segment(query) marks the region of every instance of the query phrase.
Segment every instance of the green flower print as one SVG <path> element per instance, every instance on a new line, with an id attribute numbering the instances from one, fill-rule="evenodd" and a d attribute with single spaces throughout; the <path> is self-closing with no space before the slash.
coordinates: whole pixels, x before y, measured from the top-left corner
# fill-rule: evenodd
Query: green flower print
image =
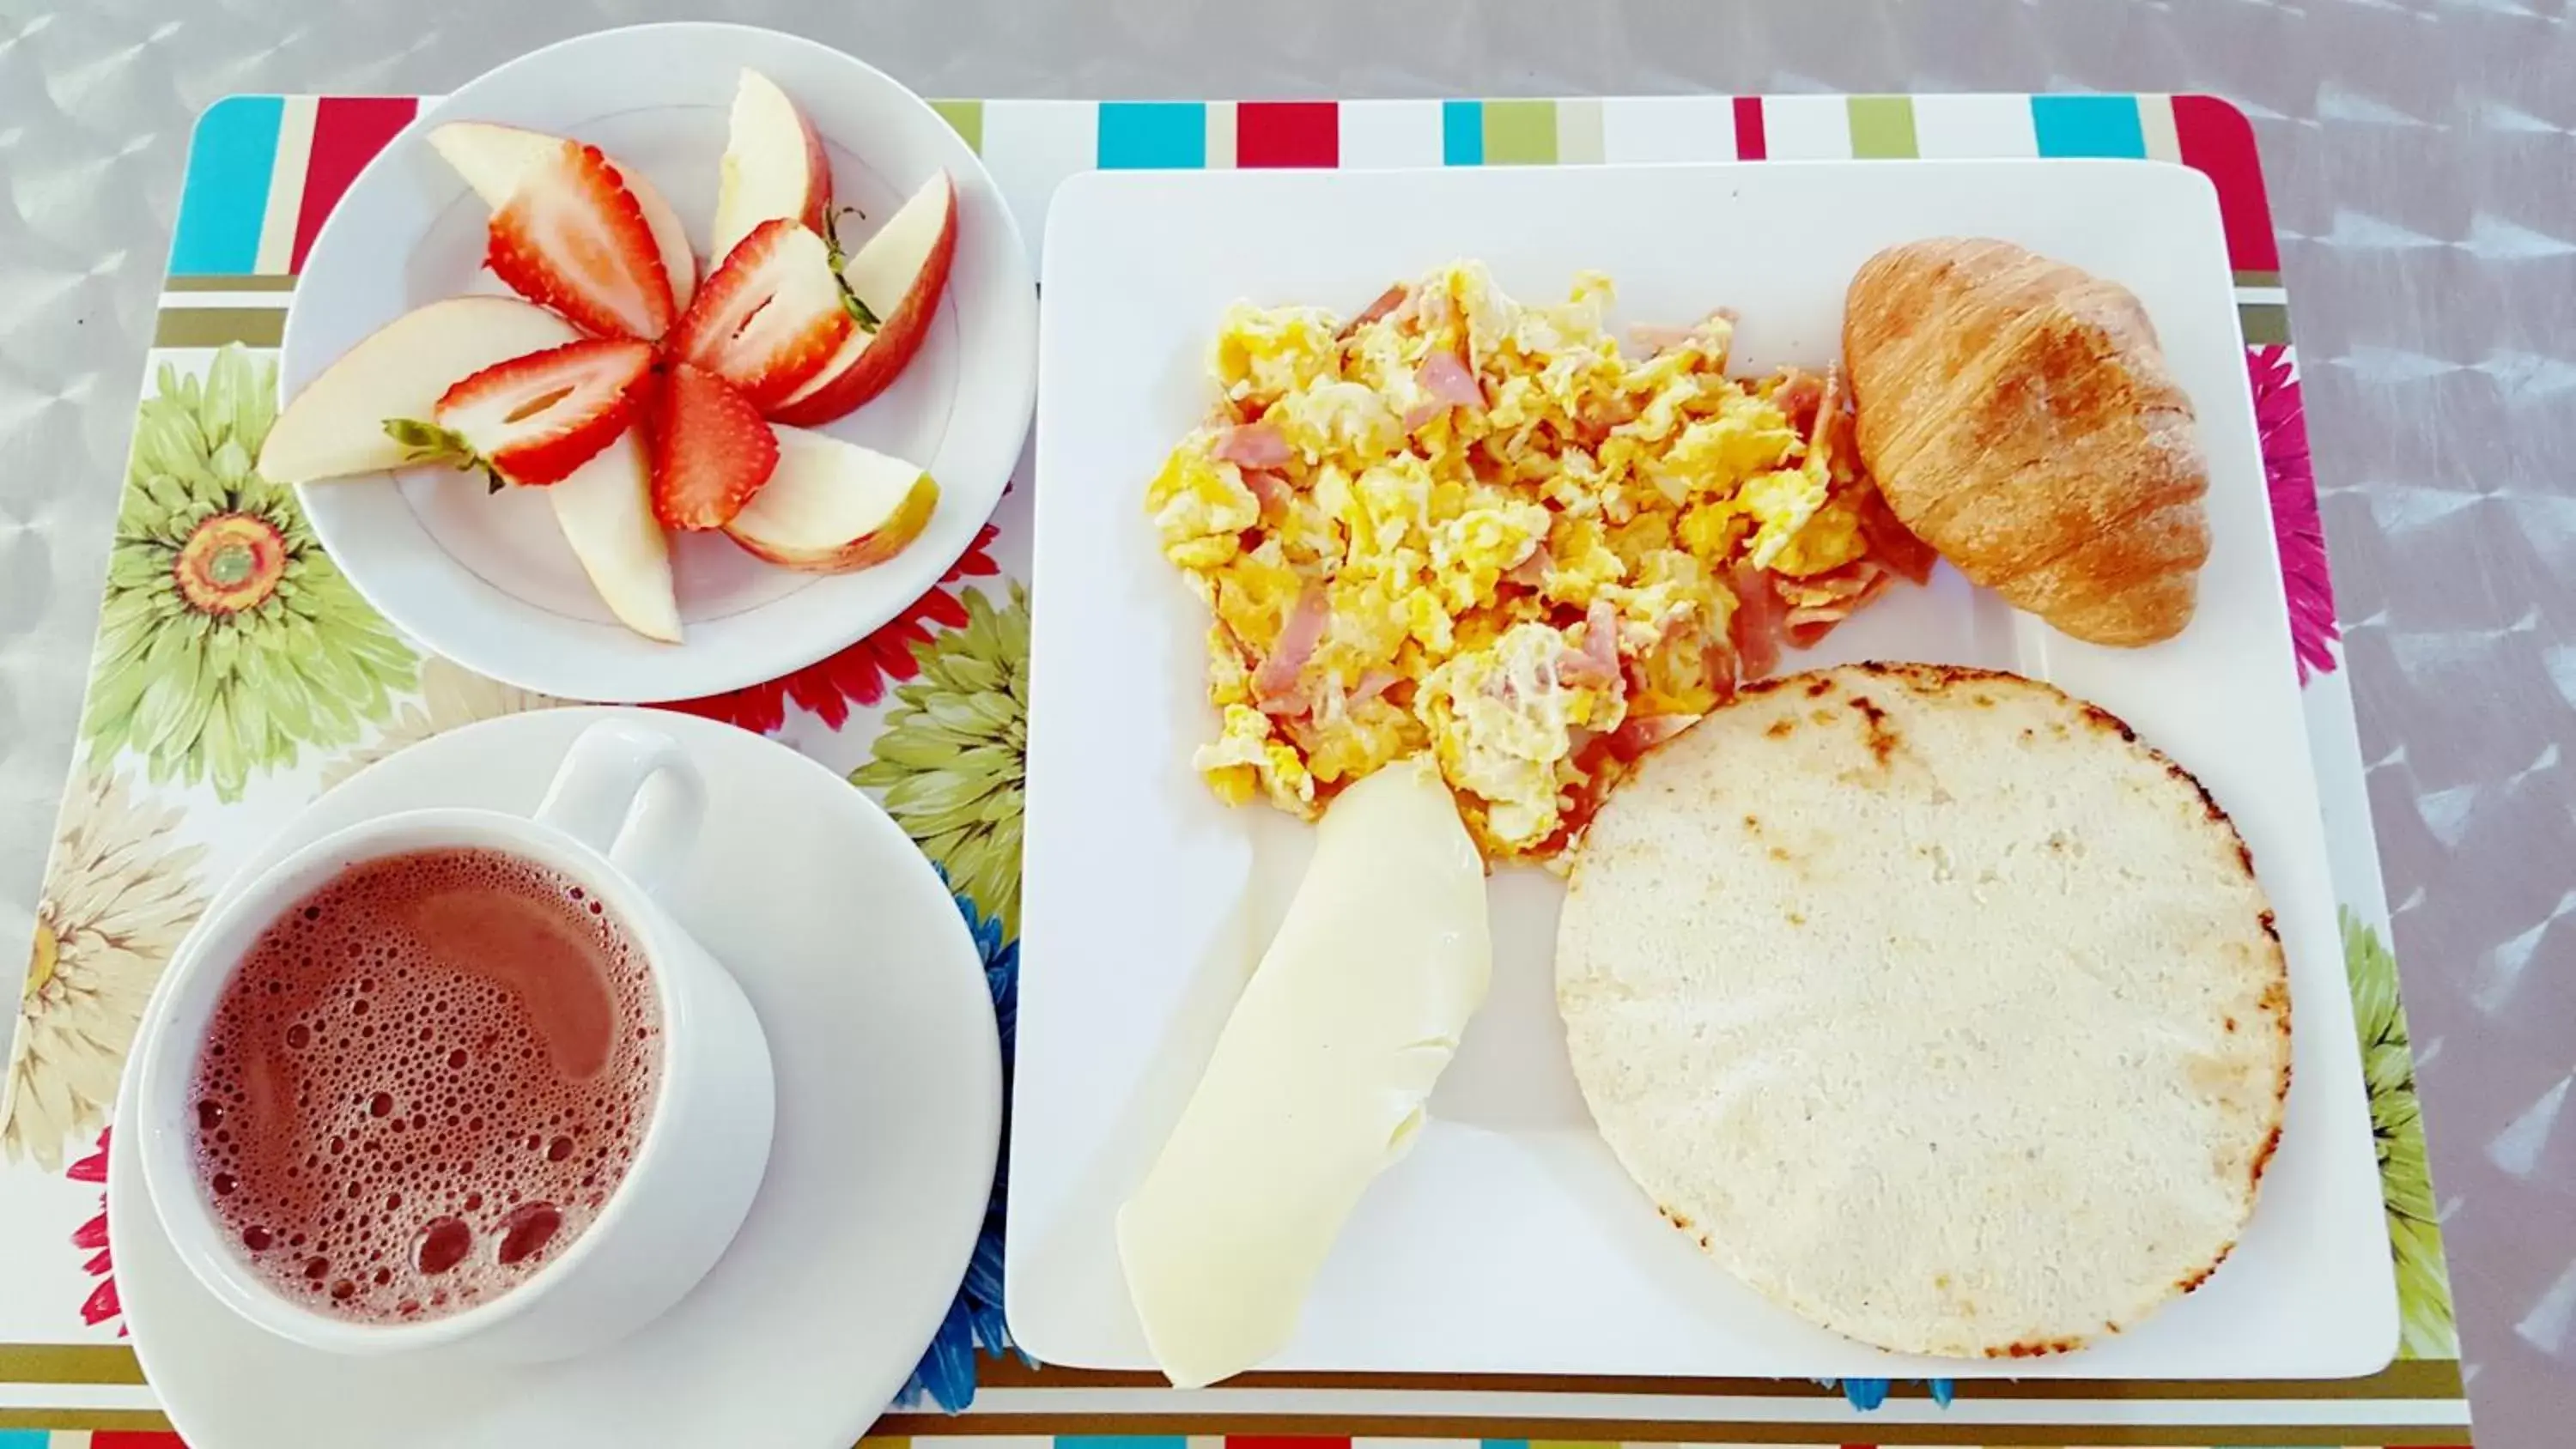
<path id="1" fill-rule="evenodd" d="M 1026 591 L 1014 583 L 1007 607 L 997 608 L 981 590 L 964 593 L 967 623 L 914 647 L 922 677 L 895 690 L 898 702 L 872 747 L 872 760 L 851 774 L 852 783 L 880 792 L 889 813 L 983 915 L 999 921 L 1006 940 L 1018 935 L 1029 619 Z"/>
<path id="2" fill-rule="evenodd" d="M 238 799 L 252 773 L 292 766 L 302 748 L 347 746 L 415 679 L 416 656 L 358 596 L 318 546 L 288 491 L 258 476 L 253 463 L 275 417 L 275 371 L 233 345 L 217 354 L 201 383 L 165 364 L 141 409 L 111 558 L 84 729 L 100 761 L 131 748 L 155 782 L 212 783 L 222 800 Z"/>
<path id="3" fill-rule="evenodd" d="M 2353 996 L 2396 1269 L 2402 1329 L 2400 1355 L 2407 1358 L 2456 1358 L 2458 1345 L 2447 1271 L 2437 1223 L 2414 1075 L 2414 1064 L 2393 956 L 2374 931 L 2346 908 L 2340 913 L 2345 959 Z"/>

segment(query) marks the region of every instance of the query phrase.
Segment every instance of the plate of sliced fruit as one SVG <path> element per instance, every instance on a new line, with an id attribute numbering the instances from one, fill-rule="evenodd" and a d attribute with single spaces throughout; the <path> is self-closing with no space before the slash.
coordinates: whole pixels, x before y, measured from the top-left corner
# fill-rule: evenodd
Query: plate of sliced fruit
<path id="1" fill-rule="evenodd" d="M 846 647 L 908 607 L 965 551 L 1003 493 L 1025 438 L 1035 394 L 1036 299 L 1023 241 L 977 155 L 929 105 L 880 71 L 819 43 L 751 27 L 691 23 L 634 27 L 580 37 L 506 63 L 427 108 L 352 183 L 307 257 L 282 340 L 283 412 L 258 461 L 265 476 L 294 486 L 326 551 L 375 607 L 430 648 L 489 677 L 566 698 L 650 702 L 711 694 L 780 676 Z"/>

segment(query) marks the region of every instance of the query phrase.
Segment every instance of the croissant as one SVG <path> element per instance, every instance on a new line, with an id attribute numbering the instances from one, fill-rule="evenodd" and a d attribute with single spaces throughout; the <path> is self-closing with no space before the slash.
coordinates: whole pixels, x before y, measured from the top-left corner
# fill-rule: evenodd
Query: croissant
<path id="1" fill-rule="evenodd" d="M 1941 238 L 1885 249 L 1862 266 L 1848 288 L 1843 340 L 1860 453 L 1898 519 L 1969 578 L 2078 639 L 2134 647 L 2170 638 L 2190 621 L 2210 540 L 2202 502 L 2208 483 L 2189 400 L 2171 377 L 2145 310 L 2127 289 L 2007 242 Z"/>

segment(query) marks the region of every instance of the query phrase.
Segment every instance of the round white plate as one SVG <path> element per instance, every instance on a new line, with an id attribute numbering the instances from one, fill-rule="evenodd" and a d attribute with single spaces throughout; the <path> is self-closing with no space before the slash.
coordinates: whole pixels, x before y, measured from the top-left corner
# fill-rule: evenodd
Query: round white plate
<path id="1" fill-rule="evenodd" d="M 536 489 L 489 494 L 479 477 L 439 468 L 305 485 L 298 493 L 322 545 L 372 605 L 420 642 L 476 672 L 564 699 L 650 702 L 695 697 L 763 682 L 816 662 L 883 625 L 933 586 L 970 544 L 1004 491 L 1026 434 L 1035 392 L 1036 290 L 1018 228 L 975 152 L 921 99 L 867 64 L 811 40 L 744 26 L 684 22 L 614 30 L 571 39 L 504 64 L 428 107 L 358 175 L 319 234 L 299 280 L 282 340 L 281 391 L 289 398 L 357 341 L 406 311 L 453 294 L 504 290 L 482 266 L 488 211 L 429 146 L 427 131 L 447 121 L 490 120 L 586 140 L 644 175 L 671 203 L 704 258 L 732 96 L 743 68 L 761 70 L 802 106 L 831 153 L 837 203 L 863 213 L 842 223 L 843 241 L 854 249 L 918 186 L 944 167 L 958 184 L 959 224 L 952 272 L 928 339 L 894 387 L 823 431 L 927 466 L 942 492 L 927 531 L 895 559 L 858 573 L 815 577 L 762 564 L 716 533 L 675 537 L 674 558 L 686 643 L 657 644 L 620 627 L 592 590 Z"/>
<path id="2" fill-rule="evenodd" d="M 1002 1105 L 998 1039 L 979 952 L 943 882 L 897 827 L 859 791 L 793 751 L 728 726 L 657 712 L 641 717 L 683 742 L 707 778 L 707 819 L 691 870 L 664 901 L 737 976 L 767 1030 L 778 1080 L 776 1137 L 761 1191 L 735 1241 L 707 1278 L 669 1314 L 622 1343 L 566 1364 L 495 1368 L 431 1354 L 362 1361 L 304 1349 L 245 1325 L 202 1288 L 175 1255 L 147 1198 L 131 1140 L 115 1139 L 109 1181 L 111 1235 L 121 1302 L 145 1373 L 174 1425 L 195 1448 L 377 1445 L 376 1449 L 737 1443 L 841 1449 L 859 1439 L 915 1365 L 957 1290 L 982 1222 L 993 1176 Z M 364 771 L 309 808 L 246 869 L 256 870 L 332 830 L 387 812 L 441 804 L 531 811 L 574 736 L 609 710 L 569 709 L 511 716 L 432 738 Z"/>

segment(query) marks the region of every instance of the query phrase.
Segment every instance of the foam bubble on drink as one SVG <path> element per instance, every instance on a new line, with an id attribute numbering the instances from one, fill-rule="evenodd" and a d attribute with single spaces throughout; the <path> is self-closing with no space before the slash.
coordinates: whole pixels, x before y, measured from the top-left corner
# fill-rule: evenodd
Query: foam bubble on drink
<path id="1" fill-rule="evenodd" d="M 641 951 L 599 903 L 567 877 L 496 851 L 433 850 L 358 864 L 296 904 L 264 932 L 227 982 L 194 1071 L 192 1135 L 200 1185 L 239 1254 L 274 1289 L 321 1312 L 366 1323 L 432 1319 L 492 1300 L 565 1252 L 595 1218 L 624 1175 L 643 1137 L 660 1077 L 662 1018 Z"/>

